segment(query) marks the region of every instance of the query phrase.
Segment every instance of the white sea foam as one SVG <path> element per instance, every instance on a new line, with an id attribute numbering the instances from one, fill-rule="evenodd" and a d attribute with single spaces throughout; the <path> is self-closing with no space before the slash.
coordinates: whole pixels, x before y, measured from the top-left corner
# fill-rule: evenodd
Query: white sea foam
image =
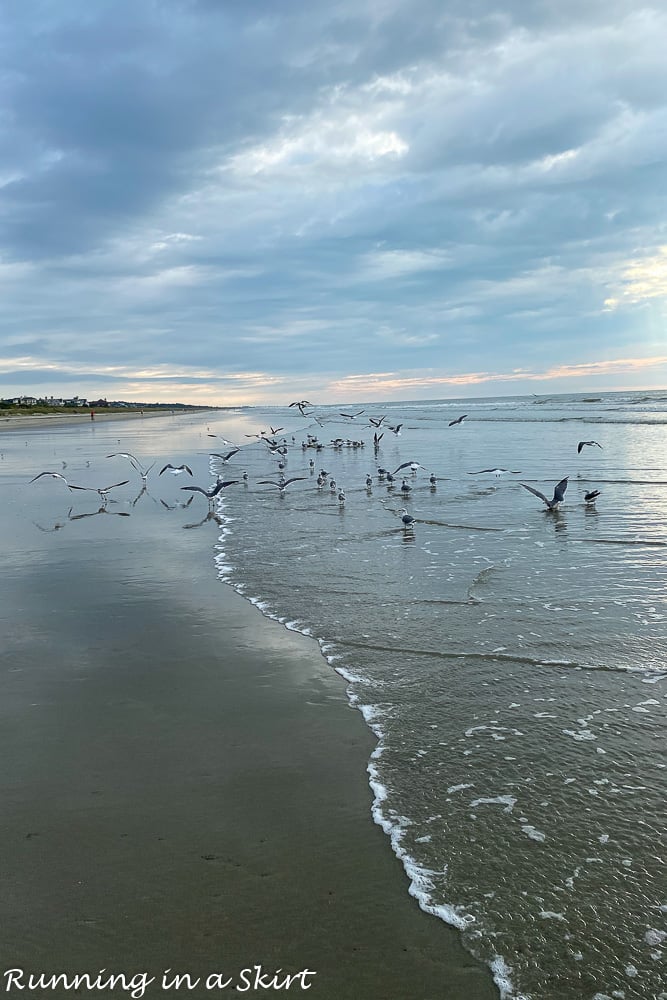
<path id="1" fill-rule="evenodd" d="M 511 813 L 517 800 L 516 797 L 508 795 L 502 795 L 495 797 L 482 797 L 474 800 L 469 803 L 469 807 L 473 808 L 483 804 L 500 804 L 505 806 L 502 812 Z"/>
<path id="2" fill-rule="evenodd" d="M 524 824 L 521 828 L 526 834 L 527 836 L 536 841 L 541 842 L 546 841 L 546 834 L 538 830 L 533 826 L 529 824 Z"/>

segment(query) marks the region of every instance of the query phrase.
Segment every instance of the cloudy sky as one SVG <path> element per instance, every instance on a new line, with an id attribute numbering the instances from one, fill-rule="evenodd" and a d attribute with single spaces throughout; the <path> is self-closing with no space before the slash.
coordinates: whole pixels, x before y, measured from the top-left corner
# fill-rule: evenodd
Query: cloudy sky
<path id="1" fill-rule="evenodd" d="M 0 397 L 21 393 L 231 404 L 311 399 L 315 403 L 667 387 L 667 6 L 626 0 L 105 0 L 6 0 L 1 8 Z"/>

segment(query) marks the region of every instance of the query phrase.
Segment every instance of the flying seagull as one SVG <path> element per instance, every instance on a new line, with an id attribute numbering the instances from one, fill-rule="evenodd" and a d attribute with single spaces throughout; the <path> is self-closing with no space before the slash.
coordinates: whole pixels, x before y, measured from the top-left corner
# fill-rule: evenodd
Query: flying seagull
<path id="1" fill-rule="evenodd" d="M 219 439 L 224 445 L 233 447 L 234 443 L 221 436 L 211 432 L 207 432 L 207 436 Z"/>
<path id="2" fill-rule="evenodd" d="M 161 476 L 165 471 L 169 471 L 174 476 L 182 474 L 183 472 L 187 472 L 191 476 L 193 475 L 192 471 L 188 465 L 184 464 L 180 465 L 176 467 L 169 463 L 161 469 L 159 475 Z"/>
<path id="3" fill-rule="evenodd" d="M 563 501 L 568 482 L 569 477 L 565 477 L 555 486 L 554 491 L 553 499 L 549 500 L 545 495 L 538 490 L 526 484 L 522 483 L 520 485 L 539 498 L 543 500 L 549 510 L 556 510 L 559 505 Z"/>
<path id="4" fill-rule="evenodd" d="M 215 453 L 210 453 L 212 457 L 218 458 L 225 465 L 229 460 L 232 457 L 239 452 L 240 448 L 235 448 L 225 454 Z"/>
<path id="5" fill-rule="evenodd" d="M 584 497 L 585 503 L 590 504 L 594 503 L 599 496 L 601 495 L 599 490 L 594 490 L 592 491 L 586 492 Z"/>
<path id="6" fill-rule="evenodd" d="M 363 409 L 355 413 L 347 413 L 341 412 L 339 411 L 341 416 L 344 417 L 351 419 L 355 419 L 358 416 L 364 413 L 365 412 Z"/>
<path id="7" fill-rule="evenodd" d="M 108 493 L 111 489 L 127 484 L 130 480 L 126 480 L 103 488 L 86 487 L 68 484 L 70 490 L 77 490 L 97 492 L 105 501 Z"/>
<path id="8" fill-rule="evenodd" d="M 35 476 L 35 477 L 28 482 L 33 483 L 38 479 L 45 476 L 51 477 L 57 479 L 61 479 L 69 488 L 69 484 L 64 476 L 58 473 L 44 471 Z"/>
<path id="9" fill-rule="evenodd" d="M 155 464 L 155 460 L 151 465 L 146 468 L 135 456 L 130 453 L 123 452 L 119 453 L 112 453 L 106 456 L 107 458 L 118 457 L 122 457 L 129 461 L 133 467 L 140 475 L 146 481 L 148 474 Z"/>
<path id="10" fill-rule="evenodd" d="M 209 491 L 197 486 L 187 486 L 181 487 L 182 490 L 200 493 L 205 496 L 211 501 L 225 488 L 231 485 L 238 483 L 240 481 L 225 481 L 218 479 L 214 487 Z"/>
<path id="11" fill-rule="evenodd" d="M 306 477 L 293 477 L 283 481 L 276 482 L 272 481 L 258 481 L 258 485 L 271 485 L 277 488 L 280 492 L 282 494 L 288 485 L 296 481 L 304 481 Z"/>
<path id="12" fill-rule="evenodd" d="M 403 425 L 402 423 L 395 426 L 387 425 L 392 432 L 397 436 L 400 436 L 401 429 Z"/>
<path id="13" fill-rule="evenodd" d="M 382 423 L 386 418 L 386 414 L 382 416 L 377 418 L 369 417 L 369 421 L 372 426 L 379 428 Z"/>
<path id="14" fill-rule="evenodd" d="M 478 470 L 474 472 L 469 472 L 466 474 L 473 475 L 477 475 L 484 474 L 488 473 L 496 475 L 498 477 L 502 475 L 507 473 L 516 474 L 520 474 L 520 470 L 510 470 L 503 468 L 498 467 L 496 468 L 487 468 L 482 470 Z"/>
<path id="15" fill-rule="evenodd" d="M 401 464 L 390 474 L 396 476 L 397 473 L 403 469 L 408 468 L 408 467 L 416 474 L 417 469 L 424 467 L 418 463 L 413 461 L 409 461 Z"/>
<path id="16" fill-rule="evenodd" d="M 312 406 L 314 405 L 307 400 L 302 400 L 300 401 L 295 401 L 289 404 L 289 408 L 290 407 L 296 406 L 299 410 L 302 416 L 306 416 L 305 407 Z"/>
<path id="17" fill-rule="evenodd" d="M 578 454 L 580 454 L 584 446 L 596 446 L 602 449 L 602 445 L 600 445 L 597 441 L 592 440 L 588 441 L 581 441 L 578 443 L 577 450 Z"/>
<path id="18" fill-rule="evenodd" d="M 452 426 L 457 425 L 462 423 L 464 419 L 466 419 L 467 415 L 463 414 L 465 415 L 460 416 L 457 418 L 449 422 L 448 426 Z"/>

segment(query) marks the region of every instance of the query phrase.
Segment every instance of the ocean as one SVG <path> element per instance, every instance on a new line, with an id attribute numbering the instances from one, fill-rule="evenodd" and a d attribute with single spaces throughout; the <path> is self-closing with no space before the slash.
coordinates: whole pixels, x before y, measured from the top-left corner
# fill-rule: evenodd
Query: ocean
<path id="1" fill-rule="evenodd" d="M 224 529 L 217 558 L 219 575 L 272 617 L 317 638 L 326 658 L 349 682 L 349 695 L 379 739 L 369 766 L 376 822 L 387 832 L 423 909 L 458 927 L 470 952 L 490 964 L 502 996 L 533 1000 L 667 998 L 663 961 L 667 910 L 664 843 L 665 793 L 664 713 L 667 672 L 667 391 L 315 407 L 321 425 L 282 408 L 246 412 L 255 432 L 280 425 L 289 445 L 285 477 L 302 477 L 281 492 L 256 481 L 278 478 L 277 460 L 261 442 L 244 446 L 223 473 L 248 471 L 248 483 L 224 490 Z M 564 503 L 553 513 L 522 482 L 552 498 L 554 485 L 569 476 Z M 376 469 L 392 471 L 408 461 L 421 467 L 401 470 L 391 490 Z M 404 507 L 416 520 L 406 529 L 398 512 Z M 315 483 L 321 469 L 330 474 L 322 490 Z M 601 491 L 594 504 L 583 499 L 592 489 Z M 366 417 L 385 417 L 377 431 Z M 372 435 L 384 431 L 375 454 Z M 213 458 L 211 472 L 223 471 Z"/>
<path id="2" fill-rule="evenodd" d="M 3 437 L 0 470 L 4 498 L 23 519 L 3 541 L 8 562 L 67 557 L 68 547 L 85 544 L 105 552 L 127 522 L 155 537 L 155 554 L 171 575 L 192 529 L 211 530 L 210 571 L 284 626 L 314 637 L 379 742 L 368 764 L 375 821 L 386 831 L 423 909 L 457 928 L 468 950 L 491 967 L 502 997 L 535 1000 L 667 1000 L 664 969 L 667 905 L 664 840 L 666 767 L 664 710 L 667 675 L 667 391 L 316 406 L 310 417 L 286 406 L 237 410 L 172 418 L 13 432 Z M 27 487 L 27 476 L 45 468 L 84 486 L 131 481 L 111 491 L 106 502 L 94 492 L 69 493 L 64 483 L 45 477 Z M 136 454 L 146 466 L 160 455 L 144 484 L 126 459 L 106 456 L 121 450 Z M 553 512 L 522 483 L 551 498 L 555 485 L 568 476 L 564 502 Z M 235 481 L 212 502 L 182 486 L 210 487 L 218 476 Z M 287 457 L 272 453 L 256 435 L 273 427 L 288 446 Z M 189 464 L 196 476 L 156 474 L 166 461 Z M 260 480 L 278 481 L 280 460 L 290 484 L 283 491 Z M 406 462 L 391 489 L 377 469 L 393 471 Z M 233 449 L 221 437 L 240 447 L 225 465 L 217 456 Z M 415 520 L 406 528 L 401 519 L 404 508 Z M 592 504 L 583 499 L 593 489 L 601 494 Z"/>

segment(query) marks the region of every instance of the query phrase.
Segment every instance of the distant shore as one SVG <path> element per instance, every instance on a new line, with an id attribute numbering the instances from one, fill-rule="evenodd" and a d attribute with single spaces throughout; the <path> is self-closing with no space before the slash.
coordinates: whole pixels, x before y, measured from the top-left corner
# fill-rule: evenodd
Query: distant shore
<path id="1" fill-rule="evenodd" d="M 21 414 L 13 414 L 6 412 L 0 416 L 0 432 L 4 430 L 12 430 L 38 426 L 42 424 L 49 427 L 91 421 L 91 409 L 86 407 L 75 413 Z M 152 409 L 136 410 L 114 409 L 93 409 L 95 423 L 112 420 L 133 419 L 140 419 L 207 412 L 209 408 L 195 409 L 181 409 L 175 407 L 171 409 Z"/>

